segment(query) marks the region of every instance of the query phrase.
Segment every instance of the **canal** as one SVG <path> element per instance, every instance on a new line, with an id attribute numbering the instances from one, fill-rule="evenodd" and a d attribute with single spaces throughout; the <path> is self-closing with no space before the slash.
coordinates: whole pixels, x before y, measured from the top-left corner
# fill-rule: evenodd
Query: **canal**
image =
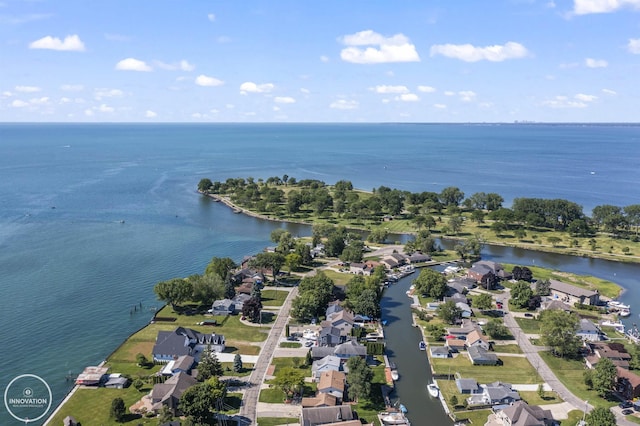
<path id="1" fill-rule="evenodd" d="M 405 294 L 416 274 L 405 277 L 386 289 L 381 302 L 382 318 L 388 321 L 385 331 L 385 337 L 389 359 L 396 364 L 401 378 L 396 383 L 395 400 L 407 406 L 408 416 L 413 425 L 449 425 L 453 422 L 447 417 L 439 401 L 430 397 L 425 387 L 431 379 L 431 374 L 426 353 L 418 349 L 418 342 L 422 339 L 418 329 L 413 327 L 410 307 L 411 299 Z M 637 322 L 640 311 L 640 265 L 587 258 L 561 255 L 507 247 L 486 245 L 482 253 L 482 259 L 524 266 L 538 266 L 583 275 L 590 275 L 615 282 L 625 289 L 619 300 L 632 306 L 632 315 L 623 321 L 628 327 Z M 449 242 L 442 240 L 441 245 L 447 248 Z"/>

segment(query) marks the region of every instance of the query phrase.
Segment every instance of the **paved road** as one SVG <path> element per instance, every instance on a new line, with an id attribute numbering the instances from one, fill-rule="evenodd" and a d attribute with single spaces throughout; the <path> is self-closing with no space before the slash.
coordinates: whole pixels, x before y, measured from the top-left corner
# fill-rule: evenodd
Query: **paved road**
<path id="1" fill-rule="evenodd" d="M 531 364 L 538 372 L 542 378 L 549 386 L 554 391 L 559 395 L 561 399 L 570 404 L 577 410 L 590 412 L 594 407 L 576 396 L 563 384 L 560 381 L 540 356 L 538 352 L 544 348 L 534 346 L 530 341 L 527 335 L 523 332 L 511 313 L 509 315 L 508 306 L 508 301 L 511 296 L 508 290 L 503 298 L 505 300 L 504 307 L 505 314 L 504 319 L 505 324 L 516 338 L 518 344 Z M 617 410 L 613 409 L 616 419 L 617 425 L 630 426 L 636 425 L 630 422 Z"/>
<path id="2" fill-rule="evenodd" d="M 260 354 L 253 371 L 249 379 L 248 387 L 244 394 L 242 405 L 240 409 L 239 415 L 248 419 L 253 423 L 256 424 L 258 398 L 261 385 L 264 381 L 267 369 L 271 362 L 275 350 L 278 346 L 279 339 L 288 321 L 292 300 L 298 295 L 298 287 L 294 287 L 289 293 L 282 306 L 275 322 L 261 350 Z"/>

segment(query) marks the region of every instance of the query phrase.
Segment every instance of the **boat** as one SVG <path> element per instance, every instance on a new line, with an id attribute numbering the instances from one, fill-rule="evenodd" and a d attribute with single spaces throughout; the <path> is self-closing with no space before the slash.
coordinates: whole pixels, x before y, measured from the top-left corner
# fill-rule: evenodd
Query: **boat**
<path id="1" fill-rule="evenodd" d="M 637 344 L 638 343 L 640 343 L 640 332 L 638 329 L 636 324 L 634 323 L 632 329 L 626 331 L 625 335 L 632 341 Z"/>
<path id="2" fill-rule="evenodd" d="M 618 313 L 619 316 L 622 317 L 627 317 L 631 314 L 629 309 L 621 309 Z"/>
<path id="3" fill-rule="evenodd" d="M 384 412 L 379 414 L 379 418 L 383 425 L 405 425 L 410 426 L 410 422 L 404 414 L 400 412 Z"/>
<path id="4" fill-rule="evenodd" d="M 405 405 L 401 404 L 399 404 L 399 409 L 402 414 L 406 414 L 408 411 Z"/>
<path id="5" fill-rule="evenodd" d="M 399 374 L 396 365 L 392 363 L 390 363 L 391 375 L 392 379 L 395 381 L 399 380 Z"/>
<path id="6" fill-rule="evenodd" d="M 628 310 L 630 309 L 630 305 L 623 304 L 623 303 L 618 301 L 612 300 L 613 301 L 609 301 L 607 305 L 608 307 L 617 309 L 622 310 L 626 309 Z"/>
<path id="7" fill-rule="evenodd" d="M 600 325 L 606 327 L 611 327 L 615 329 L 616 331 L 621 333 L 625 333 L 625 325 L 620 321 L 615 321 L 608 320 L 601 322 Z"/>
<path id="8" fill-rule="evenodd" d="M 439 396 L 439 389 L 435 382 L 434 382 L 427 384 L 427 389 L 431 397 L 438 398 Z"/>
<path id="9" fill-rule="evenodd" d="M 420 351 L 425 351 L 427 346 L 426 347 L 426 343 L 424 341 L 420 341 L 418 346 Z"/>

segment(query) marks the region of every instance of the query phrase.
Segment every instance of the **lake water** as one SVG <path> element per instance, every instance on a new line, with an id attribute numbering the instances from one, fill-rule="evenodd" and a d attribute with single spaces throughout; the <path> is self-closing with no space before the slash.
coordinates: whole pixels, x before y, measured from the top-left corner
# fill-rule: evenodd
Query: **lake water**
<path id="1" fill-rule="evenodd" d="M 250 125 L 0 124 L 0 263 L 2 296 L 0 302 L 2 357 L 6 368 L 0 369 L 0 388 L 5 389 L 10 380 L 20 374 L 37 374 L 51 385 L 56 405 L 71 386 L 64 377 L 103 360 L 126 337 L 149 321 L 152 307 L 160 305 L 151 290 L 158 281 L 201 272 L 212 256 L 230 257 L 237 261 L 270 245 L 269 236 L 275 227 L 286 226 L 296 235 L 309 235 L 310 228 L 262 221 L 232 213 L 228 208 L 197 195 L 194 188 L 202 177 L 223 181 L 230 177 L 264 178 L 286 174 L 298 178 L 317 178 L 331 184 L 341 179 L 351 180 L 356 187 L 369 190 L 380 185 L 411 191 L 440 191 L 447 186 L 458 186 L 468 195 L 481 191 L 501 193 L 508 205 L 514 197 L 564 198 L 581 204 L 587 212 L 598 204 L 630 205 L 640 202 L 640 126 L 516 125 L 301 124 L 297 125 L 256 124 Z M 636 288 L 637 266 L 545 255 L 535 263 L 611 278 L 629 289 L 622 300 L 640 303 L 640 295 Z M 497 248 L 485 251 L 484 256 L 506 262 L 528 264 L 536 258 L 528 252 Z M 14 420 L 0 403 L 0 424 L 22 424 Z M 142 303 L 144 310 L 131 314 L 132 307 Z"/>

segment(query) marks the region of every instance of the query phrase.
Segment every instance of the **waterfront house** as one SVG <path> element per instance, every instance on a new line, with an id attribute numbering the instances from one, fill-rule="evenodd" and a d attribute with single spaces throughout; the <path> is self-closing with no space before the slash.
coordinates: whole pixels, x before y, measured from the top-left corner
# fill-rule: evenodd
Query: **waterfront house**
<path id="1" fill-rule="evenodd" d="M 349 267 L 349 273 L 358 275 L 369 276 L 371 275 L 373 271 L 369 267 L 366 263 L 351 263 Z"/>
<path id="2" fill-rule="evenodd" d="M 318 393 L 323 393 L 333 395 L 339 403 L 343 398 L 345 389 L 346 377 L 345 373 L 333 370 L 321 372 L 317 387 Z"/>
<path id="3" fill-rule="evenodd" d="M 478 327 L 477 323 L 467 319 L 465 319 L 459 327 L 450 327 L 446 329 L 448 335 L 459 337 L 466 337 L 467 335 Z"/>
<path id="4" fill-rule="evenodd" d="M 468 299 L 464 294 L 460 293 L 452 293 L 454 294 L 450 296 L 446 296 L 443 298 L 443 302 L 446 302 L 451 301 L 455 304 L 460 303 L 464 303 L 469 309 L 468 303 Z"/>
<path id="5" fill-rule="evenodd" d="M 348 359 L 352 357 L 358 356 L 366 359 L 367 353 L 367 348 L 356 341 L 352 340 L 346 342 L 339 345 L 334 348 L 334 355 L 341 359 Z"/>
<path id="6" fill-rule="evenodd" d="M 218 352 L 223 352 L 225 348 L 225 339 L 223 335 L 213 333 L 209 334 L 201 333 L 191 329 L 183 327 L 179 327 L 172 331 L 159 331 L 152 352 L 154 362 L 166 363 L 186 354 L 192 356 L 197 360 L 200 354 L 205 347 L 210 346 L 213 351 Z"/>
<path id="7" fill-rule="evenodd" d="M 591 290 L 579 287 L 556 280 L 550 278 L 550 297 L 553 299 L 559 300 L 570 305 L 578 304 L 593 305 L 599 305 L 599 294 L 597 290 Z"/>
<path id="8" fill-rule="evenodd" d="M 104 387 L 106 388 L 123 389 L 129 386 L 130 382 L 128 378 L 123 376 L 119 373 L 115 373 L 113 374 L 109 374 L 105 383 L 104 382 Z"/>
<path id="9" fill-rule="evenodd" d="M 471 269 L 478 271 L 484 270 L 493 273 L 497 278 L 504 280 L 508 280 L 513 276 L 509 272 L 505 271 L 505 270 L 502 264 L 492 261 L 486 261 L 482 260 L 484 261 L 479 261 L 473 264 Z"/>
<path id="10" fill-rule="evenodd" d="M 432 358 L 438 358 L 442 359 L 451 358 L 451 354 L 448 348 L 444 346 L 439 346 L 429 345 L 429 351 Z"/>
<path id="11" fill-rule="evenodd" d="M 474 379 L 461 378 L 457 378 L 455 381 L 456 387 L 459 393 L 464 394 L 479 394 L 483 392 L 483 388 L 479 386 L 478 382 Z"/>
<path id="12" fill-rule="evenodd" d="M 490 350 L 490 344 L 488 338 L 484 335 L 477 329 L 475 329 L 466 336 L 465 345 L 467 348 L 474 347 L 480 347 L 486 350 Z"/>
<path id="13" fill-rule="evenodd" d="M 488 352 L 487 350 L 480 346 L 473 346 L 468 348 L 467 353 L 470 360 L 473 365 L 497 365 L 499 362 L 497 355 Z"/>
<path id="14" fill-rule="evenodd" d="M 193 367 L 195 363 L 195 357 L 187 355 L 182 355 L 176 359 L 168 362 L 161 371 L 162 375 L 170 376 L 182 372 L 190 374 Z"/>
<path id="15" fill-rule="evenodd" d="M 316 407 L 321 407 L 336 406 L 337 402 L 336 397 L 328 393 L 321 393 L 313 397 L 308 397 L 302 398 L 301 403 L 301 408 Z"/>
<path id="16" fill-rule="evenodd" d="M 629 400 L 634 399 L 640 397 L 640 376 L 631 371 L 620 367 L 616 367 L 616 391 L 626 399 Z"/>
<path id="17" fill-rule="evenodd" d="M 223 299 L 221 300 L 217 300 L 213 302 L 212 307 L 210 312 L 214 315 L 222 315 L 220 316 L 232 315 L 236 313 L 235 304 L 232 300 L 228 299 Z"/>
<path id="18" fill-rule="evenodd" d="M 341 330 L 336 327 L 328 326 L 322 328 L 320 332 L 319 339 L 319 345 L 333 347 L 344 342 L 345 341 L 345 337 L 341 335 Z"/>
<path id="19" fill-rule="evenodd" d="M 154 411 L 159 412 L 163 406 L 167 407 L 172 412 L 174 416 L 179 415 L 178 409 L 180 398 L 185 391 L 190 387 L 196 384 L 197 380 L 193 377 L 183 372 L 181 372 L 168 379 L 163 383 L 154 385 L 150 395 L 152 406 Z"/>
<path id="20" fill-rule="evenodd" d="M 554 424 L 553 416 L 550 410 L 545 410 L 538 406 L 532 406 L 523 401 L 516 401 L 511 405 L 502 409 L 497 411 L 495 416 L 497 421 L 504 426 L 544 426 Z"/>
<path id="21" fill-rule="evenodd" d="M 497 381 L 489 384 L 481 385 L 482 389 L 482 393 L 473 395 L 467 399 L 468 405 L 502 405 L 515 403 L 515 402 L 520 400 L 521 398 L 518 392 L 512 389 L 511 384 Z"/>
<path id="22" fill-rule="evenodd" d="M 312 378 L 314 381 L 318 381 L 322 373 L 330 371 L 342 371 L 342 364 L 341 359 L 333 355 L 329 355 L 321 359 L 314 361 L 311 368 L 312 374 Z"/>
<path id="23" fill-rule="evenodd" d="M 593 342 L 587 344 L 588 353 L 585 358 L 586 367 L 593 369 L 602 358 L 608 358 L 614 365 L 628 370 L 630 366 L 631 355 L 626 350 L 622 344 L 615 343 Z"/>
<path id="24" fill-rule="evenodd" d="M 418 252 L 415 252 L 410 255 L 408 255 L 405 259 L 406 263 L 410 264 L 423 263 L 431 261 L 431 257 L 429 255 Z"/>
<path id="25" fill-rule="evenodd" d="M 347 336 L 351 334 L 351 330 L 355 324 L 354 317 L 352 313 L 346 310 L 342 310 L 333 314 L 326 320 L 321 323 L 322 327 L 329 326 L 334 327 L 340 329 L 343 336 Z"/>
<path id="26" fill-rule="evenodd" d="M 542 302 L 541 307 L 542 310 L 560 310 L 566 312 L 571 312 L 572 307 L 561 301 L 557 299 L 547 299 Z"/>
<path id="27" fill-rule="evenodd" d="M 589 341 L 594 342 L 602 340 L 603 333 L 601 331 L 594 323 L 584 318 L 580 320 L 578 330 L 576 331 L 576 335 L 585 341 Z"/>
<path id="28" fill-rule="evenodd" d="M 337 406 L 302 408 L 301 412 L 300 421 L 300 426 L 316 426 L 325 425 L 343 422 L 349 422 L 356 419 L 350 405 L 339 405 Z M 360 424 L 359 420 L 356 421 Z"/>
<path id="29" fill-rule="evenodd" d="M 326 310 L 325 311 L 325 317 L 326 319 L 330 319 L 333 315 L 345 309 L 336 301 L 337 302 L 330 302 Z"/>
<path id="30" fill-rule="evenodd" d="M 465 293 L 472 289 L 476 287 L 476 282 L 474 279 L 466 277 L 455 277 L 455 278 L 448 280 L 447 286 L 452 290 L 459 293 Z"/>

